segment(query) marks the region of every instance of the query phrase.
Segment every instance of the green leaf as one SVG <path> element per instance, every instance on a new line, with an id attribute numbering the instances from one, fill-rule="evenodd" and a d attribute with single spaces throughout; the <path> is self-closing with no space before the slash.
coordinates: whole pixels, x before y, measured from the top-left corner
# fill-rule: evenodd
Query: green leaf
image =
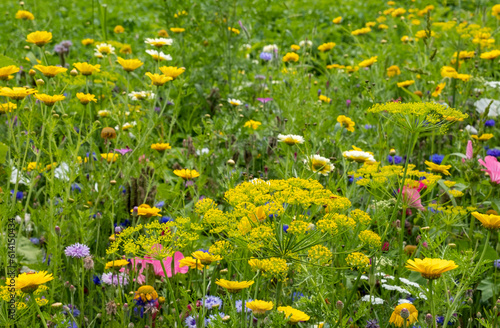
<path id="1" fill-rule="evenodd" d="M 42 258 L 42 253 L 41 249 L 37 248 L 30 240 L 25 237 L 21 236 L 22 237 L 18 237 L 17 248 L 17 254 L 20 259 L 22 264 L 36 264 L 40 262 Z"/>
<path id="2" fill-rule="evenodd" d="M 6 159 L 9 148 L 8 146 L 0 142 L 0 164 L 4 164 L 6 161 Z"/>
<path id="3" fill-rule="evenodd" d="M 2 55 L 0 55 L 0 67 L 3 67 L 13 65 L 18 66 L 17 62 L 9 57 Z"/>
<path id="4" fill-rule="evenodd" d="M 477 289 L 481 291 L 481 302 L 485 302 L 492 298 L 495 293 L 497 296 L 500 291 L 500 285 L 498 284 L 494 284 L 491 278 L 487 278 L 487 279 L 482 280 L 478 286 Z"/>
<path id="5" fill-rule="evenodd" d="M 404 88 L 399 88 L 401 89 L 405 92 L 412 97 L 415 102 L 422 102 L 422 99 L 417 95 L 403 87 Z"/>

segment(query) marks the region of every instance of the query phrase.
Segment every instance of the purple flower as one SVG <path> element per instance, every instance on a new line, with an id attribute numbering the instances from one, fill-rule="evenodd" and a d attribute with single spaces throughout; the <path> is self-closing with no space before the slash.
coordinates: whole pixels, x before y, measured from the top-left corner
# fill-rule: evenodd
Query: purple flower
<path id="1" fill-rule="evenodd" d="M 242 309 L 242 300 L 237 300 L 236 302 L 235 300 L 235 305 L 237 313 L 241 313 Z M 248 299 L 250 300 L 246 300 L 245 303 L 246 312 L 250 312 L 252 311 L 248 308 L 246 308 L 246 305 L 247 303 L 252 301 L 252 299 Z"/>
<path id="2" fill-rule="evenodd" d="M 129 283 L 128 278 L 125 274 L 121 273 L 117 275 L 118 274 L 108 273 L 103 273 L 101 278 L 102 282 L 108 285 L 114 285 L 116 286 L 121 285 L 126 285 Z"/>
<path id="3" fill-rule="evenodd" d="M 260 54 L 260 58 L 263 60 L 268 61 L 272 60 L 273 56 L 273 54 L 271 53 L 263 52 Z"/>
<path id="4" fill-rule="evenodd" d="M 500 270 L 500 260 L 494 260 L 494 261 L 493 263 L 495 268 Z"/>
<path id="5" fill-rule="evenodd" d="M 211 296 L 206 296 L 205 301 L 205 307 L 208 309 L 216 308 L 220 308 L 222 305 L 222 301 L 219 297 L 213 296 L 209 295 Z"/>
<path id="6" fill-rule="evenodd" d="M 190 328 L 196 328 L 197 326 L 196 319 L 192 316 L 188 316 L 185 320 L 184 322 L 187 327 Z"/>
<path id="7" fill-rule="evenodd" d="M 368 124 L 367 124 L 363 127 L 367 130 L 372 128 L 372 125 Z"/>
<path id="8" fill-rule="evenodd" d="M 372 319 L 374 320 L 369 320 L 367 321 L 367 325 L 364 327 L 369 328 L 380 328 L 379 324 L 378 326 L 378 320 L 376 319 Z"/>
<path id="9" fill-rule="evenodd" d="M 115 149 L 115 152 L 117 152 L 121 154 L 122 155 L 124 155 L 129 152 L 130 152 L 134 151 L 127 146 L 126 148 L 120 149 Z"/>
<path id="10" fill-rule="evenodd" d="M 444 155 L 434 154 L 429 157 L 429 160 L 434 163 L 440 165 L 442 162 L 444 158 Z"/>
<path id="11" fill-rule="evenodd" d="M 500 149 L 490 149 L 488 150 L 487 151 L 487 155 L 490 156 L 496 157 L 500 157 Z"/>
<path id="12" fill-rule="evenodd" d="M 255 79 L 261 80 L 265 80 L 267 78 L 263 75 L 255 75 Z"/>
<path id="13" fill-rule="evenodd" d="M 273 100 L 273 98 L 257 98 L 257 100 L 264 104 L 268 102 Z"/>
<path id="14" fill-rule="evenodd" d="M 67 257 L 78 258 L 82 258 L 90 255 L 90 251 L 89 247 L 83 244 L 76 243 L 65 248 L 65 254 Z"/>
<path id="15" fill-rule="evenodd" d="M 60 54 L 66 52 L 66 51 L 65 47 L 60 44 L 56 44 L 54 47 L 54 52 L 58 54 Z"/>
<path id="16" fill-rule="evenodd" d="M 348 109 L 349 108 L 351 104 L 351 100 L 347 99 L 346 101 L 346 105 Z"/>
<path id="17" fill-rule="evenodd" d="M 495 120 L 491 119 L 489 121 L 488 119 L 485 123 L 485 126 L 490 127 L 496 126 L 495 125 Z"/>

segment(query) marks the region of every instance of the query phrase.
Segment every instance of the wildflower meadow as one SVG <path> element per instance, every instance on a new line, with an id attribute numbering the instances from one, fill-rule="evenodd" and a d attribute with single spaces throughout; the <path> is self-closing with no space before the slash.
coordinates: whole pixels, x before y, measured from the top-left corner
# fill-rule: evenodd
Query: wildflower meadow
<path id="1" fill-rule="evenodd" d="M 500 3 L 488 0 L 328 1 L 203 0 L 123 1 L 98 0 L 1 0 L 0 5 L 0 272 L 0 327 L 117 328 L 276 328 L 289 326 L 319 328 L 500 328 L 500 121 Z"/>

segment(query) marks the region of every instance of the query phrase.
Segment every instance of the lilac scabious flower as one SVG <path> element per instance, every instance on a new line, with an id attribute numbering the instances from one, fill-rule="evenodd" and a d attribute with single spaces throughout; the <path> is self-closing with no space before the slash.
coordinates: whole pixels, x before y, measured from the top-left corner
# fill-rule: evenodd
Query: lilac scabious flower
<path id="1" fill-rule="evenodd" d="M 235 303 L 235 308 L 236 306 L 237 313 L 241 313 L 242 309 L 242 302 L 241 300 L 237 300 Z M 245 312 L 251 312 L 251 309 L 247 308 L 246 305 L 249 302 L 254 301 L 251 299 L 245 301 Z"/>
<path id="2" fill-rule="evenodd" d="M 66 247 L 65 251 L 65 255 L 68 257 L 77 258 L 83 258 L 90 255 L 90 251 L 89 247 L 83 244 L 77 243 Z"/>
<path id="3" fill-rule="evenodd" d="M 260 55 L 260 58 L 263 60 L 268 61 L 272 60 L 273 56 L 273 54 L 271 53 L 266 52 L 262 52 Z"/>
<path id="4" fill-rule="evenodd" d="M 489 121 L 488 119 L 485 123 L 485 126 L 490 127 L 496 126 L 495 125 L 495 120 L 491 119 Z"/>
<path id="5" fill-rule="evenodd" d="M 496 157 L 500 157 L 500 149 L 490 149 L 488 150 L 487 151 L 487 155 L 490 156 Z"/>
<path id="6" fill-rule="evenodd" d="M 214 296 L 209 295 L 211 296 L 206 296 L 205 301 L 205 307 L 210 310 L 211 309 L 215 308 L 219 308 L 222 306 L 222 302 L 221 298 Z"/>
<path id="7" fill-rule="evenodd" d="M 379 324 L 378 326 L 378 320 L 376 319 L 372 319 L 374 320 L 368 320 L 367 322 L 367 326 L 366 324 L 365 328 L 380 328 Z"/>
<path id="8" fill-rule="evenodd" d="M 101 278 L 102 282 L 108 285 L 112 285 L 116 286 L 120 285 L 124 286 L 129 284 L 128 278 L 125 274 L 121 273 L 117 275 L 111 272 L 109 273 L 104 273 Z"/>

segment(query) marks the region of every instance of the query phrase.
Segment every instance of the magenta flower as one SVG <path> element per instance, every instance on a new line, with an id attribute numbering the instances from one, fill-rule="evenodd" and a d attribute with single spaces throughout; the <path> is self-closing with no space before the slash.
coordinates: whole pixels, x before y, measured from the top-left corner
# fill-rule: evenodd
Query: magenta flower
<path id="1" fill-rule="evenodd" d="M 129 152 L 131 152 L 134 150 L 130 149 L 127 145 L 126 148 L 120 149 L 115 149 L 115 152 L 117 152 L 121 154 L 122 155 L 124 155 Z"/>
<path id="2" fill-rule="evenodd" d="M 422 204 L 421 201 L 421 196 L 418 189 L 416 188 L 411 188 L 407 186 L 404 186 L 403 189 L 402 195 L 404 204 L 409 208 L 414 208 L 422 211 L 426 211 Z"/>
<path id="3" fill-rule="evenodd" d="M 163 259 L 163 266 L 165 267 L 165 271 L 164 271 L 160 260 L 156 260 L 149 256 L 147 256 L 143 259 L 144 258 L 136 258 L 131 260 L 132 265 L 134 270 L 139 270 L 137 280 L 138 283 L 143 284 L 145 281 L 145 276 L 141 273 L 150 265 L 152 265 L 155 275 L 161 277 L 165 277 L 165 272 L 166 273 L 169 278 L 178 273 L 182 274 L 186 274 L 190 267 L 180 267 L 179 261 L 183 259 L 184 255 L 180 252 L 176 252 L 174 255 L 174 273 L 172 273 L 172 257 L 167 257 Z M 161 247 L 161 245 L 158 246 Z"/>
<path id="4" fill-rule="evenodd" d="M 495 183 L 500 184 L 500 164 L 497 159 L 496 157 L 490 156 L 486 156 L 484 162 L 481 158 L 477 161 L 487 169 L 482 169 L 482 171 L 489 175 L 491 182 Z"/>
<path id="5" fill-rule="evenodd" d="M 465 162 L 467 158 L 468 161 L 469 160 L 473 158 L 473 147 L 472 142 L 473 141 L 469 140 L 467 145 L 466 152 L 466 159 L 465 159 L 462 158 L 462 163 L 466 163 Z"/>
<path id="6" fill-rule="evenodd" d="M 256 98 L 257 100 L 264 104 L 268 102 L 273 100 L 273 98 Z"/>

